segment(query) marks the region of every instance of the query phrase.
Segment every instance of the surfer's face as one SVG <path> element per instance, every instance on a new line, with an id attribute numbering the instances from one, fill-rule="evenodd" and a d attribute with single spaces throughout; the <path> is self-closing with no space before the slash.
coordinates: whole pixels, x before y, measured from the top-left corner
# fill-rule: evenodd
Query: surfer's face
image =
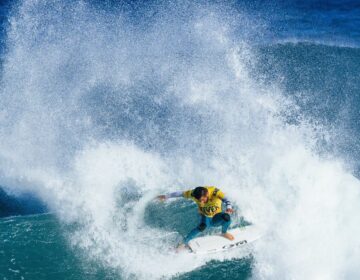
<path id="1" fill-rule="evenodd" d="M 199 200 L 201 203 L 206 203 L 208 200 L 208 193 L 206 193 L 206 194 L 202 196 Z"/>

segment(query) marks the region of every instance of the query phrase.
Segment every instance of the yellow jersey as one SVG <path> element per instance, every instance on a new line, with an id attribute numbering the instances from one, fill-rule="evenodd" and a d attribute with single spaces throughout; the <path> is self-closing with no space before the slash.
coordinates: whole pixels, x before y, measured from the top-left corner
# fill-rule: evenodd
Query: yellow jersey
<path id="1" fill-rule="evenodd" d="M 216 214 L 222 212 L 222 203 L 225 196 L 225 194 L 217 188 L 213 186 L 204 186 L 208 191 L 209 197 L 208 195 L 208 200 L 206 203 L 202 203 L 193 196 L 192 195 L 192 191 L 194 190 L 188 190 L 183 192 L 183 197 L 187 198 L 188 199 L 192 199 L 197 205 L 201 214 L 206 216 L 208 217 L 212 217 Z"/>

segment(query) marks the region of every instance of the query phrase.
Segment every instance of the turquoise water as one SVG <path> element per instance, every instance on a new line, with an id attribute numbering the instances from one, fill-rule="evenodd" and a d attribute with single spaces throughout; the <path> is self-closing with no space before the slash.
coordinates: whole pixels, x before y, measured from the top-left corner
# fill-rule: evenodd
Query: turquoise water
<path id="1" fill-rule="evenodd" d="M 1 254 L 0 268 L 2 279 L 114 279 L 122 279 L 121 272 L 115 270 L 111 270 L 95 261 L 84 261 L 85 256 L 80 253 L 75 252 L 70 246 L 64 233 L 71 231 L 70 229 L 66 229 L 58 220 L 54 214 L 40 214 L 36 215 L 20 216 L 15 217 L 3 218 L 0 223 L 1 237 Z M 204 275 L 209 275 L 209 279 L 240 277 L 240 279 L 248 279 L 251 275 L 251 266 L 252 260 L 250 256 L 245 259 L 221 262 L 217 261 L 210 261 L 207 266 L 179 276 L 174 277 L 174 279 L 195 279 Z M 156 207 L 149 211 L 147 219 L 149 219 L 152 225 L 156 227 L 158 226 L 173 231 L 180 228 L 184 221 L 184 215 L 188 215 L 192 216 L 194 208 L 190 207 L 180 215 L 175 210 L 171 218 L 165 219 L 155 219 L 163 210 Z M 190 222 L 196 222 L 196 217 L 192 217 L 195 219 L 188 219 L 189 225 L 187 228 L 183 228 L 180 232 L 185 232 L 192 226 Z"/>
<path id="2" fill-rule="evenodd" d="M 3 218 L 1 221 L 1 263 L 2 279 L 48 279 L 48 277 L 55 279 L 64 279 L 74 277 L 76 280 L 82 272 L 78 259 L 74 256 L 62 234 L 61 227 L 54 215 L 50 214 L 43 214 L 41 215 L 32 215 L 24 217 L 19 217 Z"/>

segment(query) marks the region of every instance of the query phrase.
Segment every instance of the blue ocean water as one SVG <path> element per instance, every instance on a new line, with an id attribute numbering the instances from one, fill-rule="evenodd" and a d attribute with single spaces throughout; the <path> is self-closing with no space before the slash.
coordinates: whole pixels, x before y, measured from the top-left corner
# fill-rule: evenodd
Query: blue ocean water
<path id="1" fill-rule="evenodd" d="M 1 58 L 0 127 L 0 279 L 355 279 L 359 279 L 360 189 L 359 177 L 360 137 L 360 3 L 355 1 L 197 1 L 49 1 L 1 1 L 0 10 L 0 50 Z M 196 208 L 191 202 L 176 200 L 160 203 L 152 199 L 157 195 L 175 190 L 184 190 L 199 185 L 217 185 L 231 198 L 236 209 L 232 226 L 238 226 L 248 222 L 262 226 L 265 238 L 247 250 L 207 256 L 194 256 L 174 253 L 172 248 L 197 222 Z"/>

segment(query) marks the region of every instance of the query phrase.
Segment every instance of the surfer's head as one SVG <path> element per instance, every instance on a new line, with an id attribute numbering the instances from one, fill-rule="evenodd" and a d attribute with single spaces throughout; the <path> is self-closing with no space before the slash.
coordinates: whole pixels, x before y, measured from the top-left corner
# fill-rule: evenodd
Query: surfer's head
<path id="1" fill-rule="evenodd" d="M 203 203 L 206 203 L 208 199 L 208 190 L 204 187 L 196 187 L 192 192 L 192 196 L 196 198 L 198 200 Z"/>

